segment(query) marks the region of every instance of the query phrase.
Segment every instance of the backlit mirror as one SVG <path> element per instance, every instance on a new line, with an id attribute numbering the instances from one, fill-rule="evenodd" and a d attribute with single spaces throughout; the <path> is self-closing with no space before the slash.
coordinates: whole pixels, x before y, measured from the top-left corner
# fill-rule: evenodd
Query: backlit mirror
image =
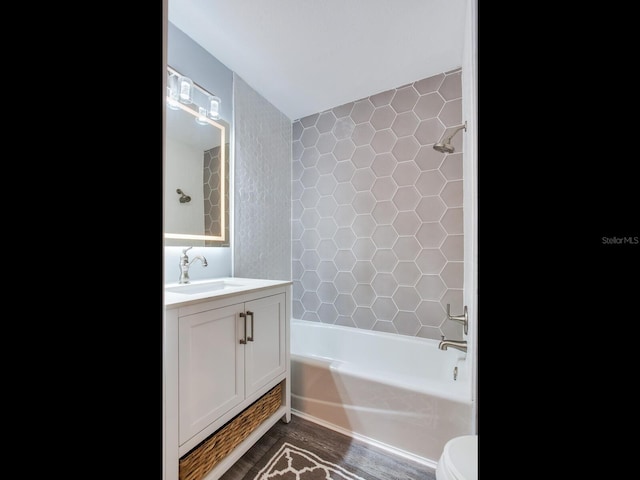
<path id="1" fill-rule="evenodd" d="M 220 100 L 212 93 L 207 91 L 172 68 L 168 68 L 167 78 L 165 150 L 166 154 L 164 195 L 165 203 L 164 229 L 165 245 L 176 246 L 188 245 L 201 246 L 228 246 L 228 224 L 229 220 L 228 203 L 228 173 L 229 169 L 228 156 L 228 124 L 218 117 L 216 110 Z"/>

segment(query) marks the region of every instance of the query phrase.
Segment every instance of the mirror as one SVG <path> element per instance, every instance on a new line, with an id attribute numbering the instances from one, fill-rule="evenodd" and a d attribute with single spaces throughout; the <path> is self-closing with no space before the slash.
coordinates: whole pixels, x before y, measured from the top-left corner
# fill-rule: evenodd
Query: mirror
<path id="1" fill-rule="evenodd" d="M 192 245 L 197 246 L 228 246 L 229 211 L 228 207 L 229 173 L 229 128 L 225 121 L 216 117 L 211 101 L 215 102 L 216 97 L 175 70 L 169 67 L 167 72 L 166 123 L 165 150 L 166 154 L 164 195 L 165 201 L 164 224 L 165 245 L 174 246 Z"/>

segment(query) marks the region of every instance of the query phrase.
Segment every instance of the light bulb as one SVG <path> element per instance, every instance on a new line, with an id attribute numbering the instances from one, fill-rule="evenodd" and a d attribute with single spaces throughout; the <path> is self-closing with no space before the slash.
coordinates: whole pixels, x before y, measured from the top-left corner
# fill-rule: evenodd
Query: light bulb
<path id="1" fill-rule="evenodd" d="M 209 117 L 213 119 L 219 119 L 220 117 L 219 113 L 219 109 L 221 101 L 220 98 L 214 95 L 210 95 L 208 98 L 209 106 Z"/>
<path id="2" fill-rule="evenodd" d="M 182 76 L 180 79 L 179 100 L 183 103 L 193 103 L 193 83 L 191 79 L 187 77 Z"/>
<path id="3" fill-rule="evenodd" d="M 207 115 L 207 111 L 206 109 L 202 107 L 198 107 L 198 111 L 199 115 L 197 116 L 195 120 L 197 124 L 203 125 L 207 125 L 208 123 L 207 118 L 206 120 Z"/>

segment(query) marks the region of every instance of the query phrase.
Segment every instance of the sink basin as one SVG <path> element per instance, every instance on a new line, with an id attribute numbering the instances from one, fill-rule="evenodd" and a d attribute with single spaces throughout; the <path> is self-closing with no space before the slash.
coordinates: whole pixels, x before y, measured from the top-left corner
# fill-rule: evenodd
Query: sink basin
<path id="1" fill-rule="evenodd" d="M 219 280 L 217 281 L 213 281 L 198 283 L 194 283 L 165 287 L 165 291 L 169 292 L 189 295 L 210 292 L 232 288 L 243 287 L 243 284 L 224 280 Z"/>

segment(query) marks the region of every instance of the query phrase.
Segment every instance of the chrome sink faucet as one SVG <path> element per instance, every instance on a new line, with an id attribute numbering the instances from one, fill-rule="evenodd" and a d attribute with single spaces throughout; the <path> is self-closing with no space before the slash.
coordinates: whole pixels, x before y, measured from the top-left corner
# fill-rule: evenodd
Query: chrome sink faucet
<path id="1" fill-rule="evenodd" d="M 188 247 L 183 249 L 180 258 L 179 267 L 180 265 L 180 273 L 179 284 L 185 284 L 190 283 L 189 275 L 188 274 L 190 265 L 196 260 L 200 260 L 203 266 L 203 267 L 207 267 L 208 263 L 205 257 L 201 255 L 195 256 L 190 262 L 188 256 L 186 252 L 194 247 Z"/>

